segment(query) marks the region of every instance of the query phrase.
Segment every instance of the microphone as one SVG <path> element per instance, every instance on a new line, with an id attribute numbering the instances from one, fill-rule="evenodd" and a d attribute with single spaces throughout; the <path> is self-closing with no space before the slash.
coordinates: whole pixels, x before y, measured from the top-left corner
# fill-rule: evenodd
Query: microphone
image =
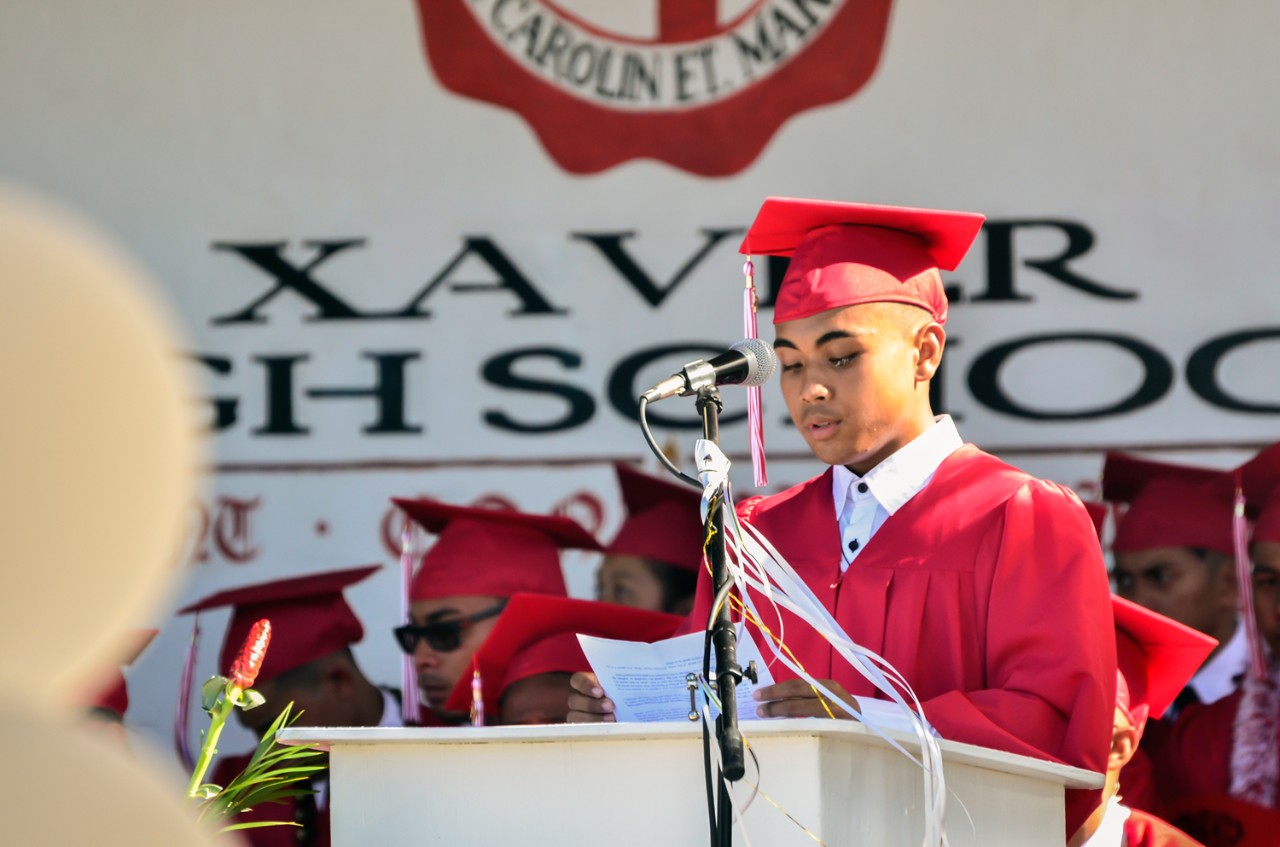
<path id="1" fill-rule="evenodd" d="M 707 360 L 699 360 L 685 365 L 680 372 L 664 379 L 644 392 L 640 398 L 652 403 L 676 395 L 686 396 L 696 394 L 699 389 L 710 386 L 738 384 L 747 387 L 755 387 L 763 384 L 771 377 L 777 365 L 777 358 L 770 344 L 759 339 L 745 339 L 733 345 L 728 351 Z"/>

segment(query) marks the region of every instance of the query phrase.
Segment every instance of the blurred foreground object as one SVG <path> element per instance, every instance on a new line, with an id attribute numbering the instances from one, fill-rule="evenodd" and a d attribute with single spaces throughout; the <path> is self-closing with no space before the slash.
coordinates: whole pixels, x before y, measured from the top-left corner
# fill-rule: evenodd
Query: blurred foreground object
<path id="1" fill-rule="evenodd" d="M 196 427 L 176 356 L 181 347 L 154 305 L 144 297 L 142 275 L 99 236 L 28 197 L 0 189 L 0 383 L 6 391 L 6 413 L 0 420 L 0 511 L 6 543 L 5 591 L 0 604 L 0 740 L 8 776 L 3 788 L 6 843 L 212 845 L 213 837 L 195 824 L 177 781 L 164 779 L 164 765 L 148 765 L 146 751 L 127 751 L 75 725 L 70 701 L 103 667 L 116 664 L 122 639 L 151 613 L 165 592 L 181 529 L 181 514 L 192 496 Z"/>

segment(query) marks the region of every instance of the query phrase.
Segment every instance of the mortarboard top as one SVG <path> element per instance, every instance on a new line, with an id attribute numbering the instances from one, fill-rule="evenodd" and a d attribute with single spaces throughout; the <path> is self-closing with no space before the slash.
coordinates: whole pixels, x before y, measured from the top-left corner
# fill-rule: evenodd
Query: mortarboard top
<path id="1" fill-rule="evenodd" d="M 701 492 L 689 486 L 672 482 L 638 471 L 623 463 L 616 463 L 615 469 L 628 515 L 615 537 L 603 550 L 608 555 L 631 556 L 654 560 L 696 572 L 702 564 L 703 525 L 700 512 Z"/>
<path id="2" fill-rule="evenodd" d="M 264 681 L 361 641 L 364 633 L 361 623 L 343 597 L 343 590 L 379 570 L 380 564 L 295 577 L 221 591 L 179 610 L 179 615 L 232 606 L 232 616 L 223 642 L 218 671 L 226 674 L 254 623 L 264 617 L 272 623 L 272 638 L 257 680 Z"/>
<path id="3" fill-rule="evenodd" d="M 1217 645 L 1216 639 L 1119 597 L 1111 596 L 1116 632 L 1118 670 L 1117 689 L 1117 705 L 1127 712 L 1140 734 L 1149 715 L 1160 716 L 1164 713 Z"/>
<path id="4" fill-rule="evenodd" d="M 940 323 L 945 323 L 948 305 L 938 269 L 951 270 L 958 266 L 981 228 L 985 216 L 975 213 L 773 197 L 765 200 L 739 249 L 743 254 L 791 256 L 791 262 L 777 293 L 774 324 L 803 318 L 834 308 L 874 302 L 900 302 L 924 308 Z"/>
<path id="5" fill-rule="evenodd" d="M 562 670 L 584 670 L 585 659 L 580 652 L 574 655 L 558 649 L 564 640 L 535 651 L 542 654 L 521 659 L 521 653 L 555 636 L 580 634 L 649 642 L 670 636 L 684 619 L 680 616 L 595 601 L 535 594 L 518 594 L 511 597 L 501 616 L 473 658 L 474 666 L 481 674 L 483 700 L 487 709 L 495 708 L 505 687 L 525 676 Z M 445 710 L 466 712 L 471 701 L 472 674 L 463 674 L 445 705 Z M 510 673 L 516 664 L 522 664 L 523 676 Z"/>
<path id="6" fill-rule="evenodd" d="M 570 518 L 449 504 L 432 499 L 392 499 L 412 520 L 439 537 L 424 555 L 410 586 L 410 601 L 457 596 L 490 596 L 507 597 L 520 592 L 565 595 L 566 591 L 558 553 L 559 548 L 601 550 L 593 536 Z"/>
<path id="7" fill-rule="evenodd" d="M 1217 551 L 1229 556 L 1234 555 L 1233 530 L 1233 504 L 1230 493 L 1215 483 L 1221 480 L 1223 472 L 1215 469 L 1178 465 L 1143 459 L 1122 453 L 1108 452 L 1104 466 L 1102 491 L 1104 500 L 1130 504 L 1118 521 L 1112 548 L 1113 552 L 1122 553 L 1164 547 L 1195 547 Z"/>

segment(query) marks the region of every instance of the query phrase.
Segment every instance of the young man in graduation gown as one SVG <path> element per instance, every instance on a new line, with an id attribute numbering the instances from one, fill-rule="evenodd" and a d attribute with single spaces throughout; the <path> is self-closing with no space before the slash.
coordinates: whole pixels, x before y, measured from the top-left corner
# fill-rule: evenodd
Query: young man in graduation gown
<path id="1" fill-rule="evenodd" d="M 459 725 L 469 721 L 468 707 L 450 708 L 446 702 L 458 681 L 471 675 L 473 658 L 498 621 L 511 596 L 520 592 L 563 597 L 567 594 L 559 554 L 560 549 L 600 550 L 598 542 L 580 525 L 568 518 L 450 504 L 430 499 L 392 499 L 410 519 L 438 538 L 423 556 L 409 588 L 410 621 L 392 630 L 399 645 L 413 660 L 420 689 L 428 709 L 419 723 L 438 726 Z"/>
<path id="2" fill-rule="evenodd" d="M 1113 600 L 1117 654 L 1117 690 L 1112 741 L 1102 802 L 1071 840 L 1068 847 L 1201 847 L 1198 842 L 1161 818 L 1128 806 L 1124 789 L 1125 769 L 1136 753 L 1149 717 L 1163 713 L 1216 645 L 1213 638 L 1116 596 Z"/>
<path id="3" fill-rule="evenodd" d="M 701 549 L 702 525 L 700 514 L 701 493 L 686 484 L 678 484 L 640 472 L 624 464 L 616 464 L 615 468 L 619 485 L 627 510 L 627 517 L 608 546 L 596 576 L 596 598 L 601 601 L 656 611 L 685 615 L 692 608 L 702 556 Z"/>
<path id="4" fill-rule="evenodd" d="M 497 623 L 471 660 L 476 676 L 459 679 L 445 707 L 451 712 L 461 712 L 471 707 L 473 722 L 483 715 L 485 725 L 522 725 L 564 723 L 567 716 L 570 674 L 590 668 L 576 635 L 651 642 L 670 636 L 683 621 L 681 616 L 609 603 L 541 594 L 522 593 L 512 596 Z"/>
<path id="5" fill-rule="evenodd" d="M 1219 645 L 1177 698 L 1168 715 L 1153 715 L 1154 719 L 1175 717 L 1178 710 L 1188 703 L 1213 703 L 1236 690 L 1248 660 L 1246 627 L 1241 625 L 1234 555 L 1231 487 L 1213 484 L 1222 478 L 1222 471 L 1153 461 L 1118 453 L 1108 453 L 1103 472 L 1103 495 L 1109 502 L 1130 504 L 1118 521 L 1111 549 L 1116 561 L 1111 575 L 1118 595 L 1215 638 Z M 1165 728 L 1157 726 L 1148 743 L 1151 747 Z"/>
<path id="6" fill-rule="evenodd" d="M 290 578 L 219 592 L 181 610 L 188 613 L 231 606 L 232 612 L 219 657 L 219 671 L 226 673 L 254 623 L 265 618 L 273 624 L 271 641 L 254 687 L 267 699 L 263 705 L 249 711 L 235 710 L 239 720 L 260 736 L 286 705 L 292 702 L 297 726 L 402 726 L 399 692 L 370 683 L 357 664 L 350 647 L 363 639 L 363 626 L 343 596 L 344 589 L 364 579 L 380 568 L 375 565 Z M 285 847 L 292 844 L 325 847 L 330 844 L 330 815 L 327 772 L 314 776 L 309 784 L 315 794 L 278 803 L 262 804 L 236 818 L 236 822 L 280 821 L 295 824 L 249 828 L 240 833 L 253 847 Z M 224 786 L 247 766 L 252 753 L 217 757 L 209 781 Z"/>
<path id="7" fill-rule="evenodd" d="M 785 492 L 741 504 L 739 515 L 764 533 L 856 642 L 888 659 L 914 687 L 927 718 L 943 737 L 1105 772 L 1114 705 L 1115 651 L 1107 577 L 1093 526 L 1078 497 L 1061 486 L 1033 478 L 962 442 L 950 418 L 933 416 L 928 392 L 944 351 L 947 304 L 938 268 L 956 268 L 982 224 L 981 215 L 774 198 L 765 202 L 744 243 L 743 253 L 792 256 L 778 292 L 774 317 L 782 392 L 792 419 L 816 457 L 832 468 Z M 805 624 L 784 611 L 780 623 L 760 601 L 766 626 L 781 633 L 806 671 L 841 695 L 874 696 L 875 691 Z M 828 711 L 811 687 L 775 665 L 776 684 L 758 692 L 762 716 L 824 716 Z M 590 675 L 576 675 L 571 720 L 598 720 L 613 707 Z M 1066 834 L 1071 835 L 1098 803 L 1098 791 L 1067 791 Z M 690 626 L 702 628 L 709 610 L 709 586 L 704 578 Z"/>
<path id="8" fill-rule="evenodd" d="M 1271 822 L 1270 836 L 1276 838 L 1280 828 L 1280 659 L 1280 571 L 1280 445 L 1274 446 L 1241 469 L 1247 475 L 1257 467 L 1268 467 L 1270 494 L 1256 499 L 1263 503 L 1253 527 L 1251 539 L 1253 614 L 1250 624 L 1255 626 L 1265 645 L 1268 662 L 1264 679 L 1247 672 L 1239 689 L 1215 703 L 1190 705 L 1181 713 L 1153 761 L 1157 792 L 1167 815 L 1193 817 L 1219 797 L 1229 798 L 1242 808 L 1257 807 L 1256 815 L 1269 815 Z"/>

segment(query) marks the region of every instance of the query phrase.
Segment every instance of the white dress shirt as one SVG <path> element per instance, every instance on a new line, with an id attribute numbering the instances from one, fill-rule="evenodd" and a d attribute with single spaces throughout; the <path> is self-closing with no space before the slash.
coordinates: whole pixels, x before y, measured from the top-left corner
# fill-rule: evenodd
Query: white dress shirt
<path id="1" fill-rule="evenodd" d="M 934 425 L 860 477 L 844 466 L 835 466 L 833 474 L 833 499 L 842 539 L 842 574 L 857 557 L 885 521 L 927 485 L 942 462 L 963 444 L 951 416 L 944 415 L 936 418 Z"/>
<path id="2" fill-rule="evenodd" d="M 1238 619 L 1235 631 L 1229 641 L 1198 670 L 1189 683 L 1201 703 L 1207 704 L 1212 703 L 1232 693 L 1238 687 L 1238 680 L 1246 671 L 1249 661 L 1249 650 L 1244 622 Z"/>

